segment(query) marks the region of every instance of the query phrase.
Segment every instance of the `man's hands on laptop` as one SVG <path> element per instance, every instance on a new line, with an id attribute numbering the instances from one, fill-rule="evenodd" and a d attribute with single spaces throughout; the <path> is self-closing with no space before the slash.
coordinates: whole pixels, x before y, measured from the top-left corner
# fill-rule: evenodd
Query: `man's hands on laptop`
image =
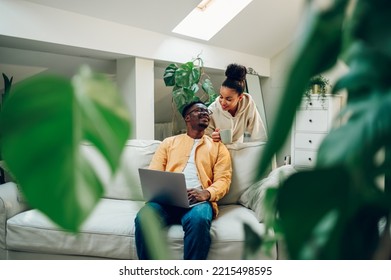
<path id="1" fill-rule="evenodd" d="M 188 189 L 187 192 L 190 205 L 191 204 L 202 201 L 207 201 L 210 199 L 211 195 L 209 191 L 207 190 L 202 190 L 195 188 L 191 188 L 193 189 Z"/>

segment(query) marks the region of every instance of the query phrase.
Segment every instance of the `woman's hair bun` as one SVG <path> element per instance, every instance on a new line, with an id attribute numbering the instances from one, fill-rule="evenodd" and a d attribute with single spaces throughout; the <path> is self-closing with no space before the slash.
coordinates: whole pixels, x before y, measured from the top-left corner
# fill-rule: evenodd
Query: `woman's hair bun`
<path id="1" fill-rule="evenodd" d="M 226 70 L 225 72 L 225 76 L 229 79 L 235 80 L 238 81 L 244 81 L 246 78 L 247 70 L 245 66 L 234 63 L 228 65 Z"/>

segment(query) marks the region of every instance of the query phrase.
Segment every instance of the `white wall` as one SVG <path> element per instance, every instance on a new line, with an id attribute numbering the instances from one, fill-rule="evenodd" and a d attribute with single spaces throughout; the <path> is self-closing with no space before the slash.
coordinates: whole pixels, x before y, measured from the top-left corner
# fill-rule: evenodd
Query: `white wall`
<path id="1" fill-rule="evenodd" d="M 270 63 L 269 59 L 221 48 L 213 47 L 132 27 L 87 16 L 20 0 L 1 0 L 0 5 L 0 38 L 17 41 L 22 40 L 25 48 L 29 45 L 40 46 L 45 45 L 45 48 L 65 49 L 74 48 L 80 50 L 85 50 L 108 53 L 117 59 L 131 57 L 153 61 L 167 61 L 183 63 L 192 59 L 201 54 L 206 68 L 224 70 L 229 63 L 235 62 L 251 67 L 262 76 L 270 76 Z M 156 81 L 152 80 L 152 86 L 157 85 L 157 92 L 168 93 L 161 86 L 161 81 L 158 77 Z M 133 115 L 135 121 L 141 120 L 144 112 L 135 108 L 137 115 Z M 149 132 L 137 131 L 137 137 L 146 138 L 150 136 Z M 136 90 L 131 94 L 143 94 L 141 90 Z M 0 65 L 5 56 L 0 52 Z M 221 81 L 213 81 L 219 89 Z M 133 97 L 136 101 L 144 97 Z M 148 119 L 144 125 L 149 125 Z M 137 125 L 142 128 L 142 123 Z"/>
<path id="2" fill-rule="evenodd" d="M 171 93 L 172 87 L 166 87 L 163 80 L 163 74 L 165 68 L 170 62 L 163 63 L 163 62 L 156 63 L 147 59 L 149 66 L 145 69 L 145 73 L 139 73 L 137 78 L 135 65 L 127 65 L 126 61 L 134 64 L 136 60 L 140 62 L 145 59 L 131 57 L 116 59 L 105 59 L 71 55 L 58 54 L 41 51 L 35 51 L 0 47 L 0 68 L 8 75 L 13 77 L 13 84 L 19 83 L 18 82 L 33 75 L 44 74 L 60 75 L 69 78 L 76 74 L 82 64 L 86 64 L 90 66 L 93 71 L 106 74 L 117 82 L 126 101 L 131 118 L 134 122 L 133 135 L 144 135 L 143 138 L 149 137 L 153 138 L 152 129 L 154 122 L 171 122 L 173 118 L 173 112 L 171 102 Z M 206 74 L 210 77 L 217 92 L 224 78 L 224 70 L 205 69 Z M 136 103 L 140 104 L 142 98 L 147 98 L 147 92 L 152 93 L 149 97 L 147 106 L 132 107 L 136 102 L 136 79 L 138 83 L 140 95 Z M 136 115 L 137 109 L 141 111 L 139 116 Z M 184 128 L 184 124 L 179 124 L 181 125 L 178 129 Z M 137 126 L 137 120 L 143 123 Z M 146 130 L 136 132 L 139 129 Z M 179 116 L 179 123 L 182 118 Z M 151 79 L 147 82 L 145 79 Z"/>
<path id="3" fill-rule="evenodd" d="M 117 60 L 117 83 L 126 105 L 130 114 L 130 118 L 132 122 L 132 128 L 131 132 L 132 138 L 143 139 L 154 139 L 154 62 L 150 60 L 138 58 L 125 58 Z"/>
<path id="4" fill-rule="evenodd" d="M 116 64 L 115 60 L 98 59 L 94 58 L 84 57 L 69 55 L 50 53 L 51 52 L 35 51 L 0 47 L 0 65 L 3 71 L 10 69 L 14 77 L 13 85 L 27 77 L 24 75 L 32 75 L 40 73 L 43 74 L 49 74 L 58 75 L 66 77 L 71 77 L 79 70 L 80 66 L 84 64 L 89 65 L 93 71 L 106 74 L 110 76 L 114 76 L 116 72 Z"/>
<path id="5" fill-rule="evenodd" d="M 270 76 L 270 63 L 269 59 L 221 48 L 213 47 L 145 30 L 74 13 L 20 0 L 1 0 L 0 5 L 0 35 L 35 40 L 68 46 L 72 46 L 94 50 L 99 50 L 129 56 L 133 56 L 155 60 L 170 61 L 182 63 L 195 57 L 201 53 L 204 60 L 204 66 L 222 70 L 235 58 L 236 62 L 250 66 L 263 76 Z"/>

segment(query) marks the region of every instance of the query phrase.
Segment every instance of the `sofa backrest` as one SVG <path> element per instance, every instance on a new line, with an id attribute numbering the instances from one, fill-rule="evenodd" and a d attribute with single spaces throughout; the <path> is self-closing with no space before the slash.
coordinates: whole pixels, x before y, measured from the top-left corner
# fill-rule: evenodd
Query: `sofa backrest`
<path id="1" fill-rule="evenodd" d="M 138 172 L 138 168 L 144 168 L 148 167 L 154 153 L 161 142 L 157 140 L 142 140 L 130 139 L 125 145 L 120 161 L 120 165 L 117 169 L 116 173 L 112 174 L 107 164 L 93 146 L 88 144 L 83 144 L 83 149 L 104 185 L 105 189 L 104 198 L 125 199 L 140 201 L 144 200 L 143 197 Z"/>
<path id="2" fill-rule="evenodd" d="M 133 139 L 127 141 L 122 154 L 120 165 L 116 173 L 112 176 L 108 166 L 93 146 L 88 144 L 83 144 L 83 149 L 94 168 L 95 168 L 105 187 L 104 198 L 126 199 L 142 201 L 143 197 L 138 172 L 138 168 L 144 168 L 148 166 L 154 153 L 161 142 L 157 140 L 139 140 Z M 233 171 L 232 180 L 229 193 L 223 199 L 219 201 L 219 204 L 234 204 L 238 203 L 239 197 L 246 189 L 252 185 L 254 177 L 256 173 L 259 160 L 265 146 L 265 142 L 250 142 L 246 143 L 237 143 L 226 146 L 231 154 Z M 271 171 L 271 167 L 266 174 Z"/>
<path id="3" fill-rule="evenodd" d="M 237 204 L 242 193 L 250 187 L 254 182 L 255 176 L 258 169 L 260 158 L 263 153 L 266 143 L 264 142 L 246 142 L 244 143 L 237 143 L 226 145 L 229 151 L 231 156 L 232 166 L 232 179 L 230 189 L 228 194 L 217 203 L 221 205 L 226 204 Z M 265 172 L 266 176 L 272 169 L 272 163 L 269 167 Z"/>

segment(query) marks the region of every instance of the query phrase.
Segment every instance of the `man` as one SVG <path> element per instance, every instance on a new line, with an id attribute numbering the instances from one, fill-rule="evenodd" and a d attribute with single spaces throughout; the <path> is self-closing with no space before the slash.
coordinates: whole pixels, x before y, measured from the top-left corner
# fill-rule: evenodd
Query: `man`
<path id="1" fill-rule="evenodd" d="M 174 172 L 184 172 L 188 191 L 188 196 L 190 203 L 205 201 L 188 209 L 151 202 L 147 202 L 137 215 L 135 221 L 135 234 L 138 259 L 150 259 L 140 226 L 140 214 L 144 208 L 149 207 L 162 219 L 163 225 L 181 224 L 184 231 L 184 259 L 206 259 L 208 254 L 211 241 L 210 232 L 211 222 L 218 214 L 217 202 L 228 192 L 231 181 L 232 170 L 230 154 L 224 144 L 220 142 L 214 142 L 209 136 L 205 135 L 205 130 L 209 124 L 211 112 L 202 101 L 194 101 L 183 108 L 182 115 L 186 123 L 187 133 L 166 138 L 158 148 L 153 157 L 149 167 L 151 169 Z"/>

